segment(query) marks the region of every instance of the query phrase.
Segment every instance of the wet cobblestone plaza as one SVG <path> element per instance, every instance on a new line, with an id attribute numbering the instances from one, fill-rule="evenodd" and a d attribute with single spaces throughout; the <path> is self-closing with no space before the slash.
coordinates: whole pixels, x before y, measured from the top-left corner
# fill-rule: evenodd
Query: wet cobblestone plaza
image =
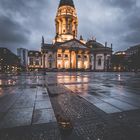
<path id="1" fill-rule="evenodd" d="M 0 78 L 0 140 L 70 140 L 140 140 L 140 73 L 111 73 L 75 72 L 70 73 L 66 72 L 54 73 L 56 72 L 49 72 L 44 75 L 40 73 L 24 73 L 18 76 L 12 75 L 1 75 Z M 73 129 L 71 133 L 66 135 L 59 129 L 57 117 L 58 114 L 65 118 L 69 118 L 73 125 Z"/>

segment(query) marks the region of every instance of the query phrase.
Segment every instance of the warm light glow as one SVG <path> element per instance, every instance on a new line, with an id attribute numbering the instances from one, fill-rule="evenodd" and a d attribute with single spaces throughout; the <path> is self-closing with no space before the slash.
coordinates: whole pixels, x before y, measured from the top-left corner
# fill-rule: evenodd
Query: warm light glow
<path id="1" fill-rule="evenodd" d="M 65 63 L 65 67 L 64 65 L 65 69 L 67 69 L 69 68 L 69 62 L 67 60 Z"/>
<path id="2" fill-rule="evenodd" d="M 59 8 L 57 12 L 55 22 L 56 20 L 56 36 L 54 40 L 58 42 L 62 42 L 73 39 L 73 38 L 77 37 L 77 33 L 78 19 L 76 13 L 76 9 L 70 6 L 63 6 L 59 7 Z"/>
<path id="3" fill-rule="evenodd" d="M 87 69 L 88 67 L 88 62 L 86 62 L 88 61 L 84 62 L 84 68 Z"/>
<path id="4" fill-rule="evenodd" d="M 57 68 L 60 69 L 62 68 L 62 61 L 58 61 L 57 64 Z"/>
<path id="5" fill-rule="evenodd" d="M 78 68 L 81 69 L 82 67 L 82 61 L 78 61 Z"/>

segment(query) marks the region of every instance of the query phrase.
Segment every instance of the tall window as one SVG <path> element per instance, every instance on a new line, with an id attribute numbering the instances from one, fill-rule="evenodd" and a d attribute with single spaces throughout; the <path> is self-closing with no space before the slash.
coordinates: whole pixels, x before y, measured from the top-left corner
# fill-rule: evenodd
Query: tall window
<path id="1" fill-rule="evenodd" d="M 33 65 L 33 58 L 31 58 L 29 59 L 30 65 Z"/>
<path id="2" fill-rule="evenodd" d="M 35 65 L 39 65 L 39 59 L 36 59 Z"/>
<path id="3" fill-rule="evenodd" d="M 52 68 L 52 63 L 50 61 L 49 66 L 49 68 Z"/>
<path id="4" fill-rule="evenodd" d="M 101 66 L 102 62 L 100 57 L 98 60 L 98 66 Z"/>

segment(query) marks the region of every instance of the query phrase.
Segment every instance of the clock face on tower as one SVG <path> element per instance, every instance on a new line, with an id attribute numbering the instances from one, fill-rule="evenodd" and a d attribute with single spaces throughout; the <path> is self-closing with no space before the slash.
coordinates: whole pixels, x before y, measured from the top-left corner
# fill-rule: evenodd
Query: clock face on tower
<path id="1" fill-rule="evenodd" d="M 56 26 L 56 42 L 63 42 L 69 40 L 70 40 L 77 37 L 77 30 L 78 24 L 78 20 L 75 7 L 74 8 L 74 4 L 72 0 L 61 0 L 59 5 L 55 20 Z"/>

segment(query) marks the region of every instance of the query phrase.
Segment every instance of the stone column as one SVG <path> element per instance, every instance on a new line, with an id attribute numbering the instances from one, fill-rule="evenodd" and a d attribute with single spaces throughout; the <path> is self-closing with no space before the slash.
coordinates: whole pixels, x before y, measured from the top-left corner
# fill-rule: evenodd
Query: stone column
<path id="1" fill-rule="evenodd" d="M 43 69 L 45 69 L 45 53 L 43 53 Z"/>
<path id="2" fill-rule="evenodd" d="M 82 52 L 82 67 L 84 70 L 84 52 Z"/>
<path id="3" fill-rule="evenodd" d="M 56 65 L 55 63 L 56 66 L 56 70 L 57 68 L 57 52 L 56 50 L 56 55 L 55 60 L 56 58 Z"/>
<path id="4" fill-rule="evenodd" d="M 64 69 L 64 52 L 66 51 L 62 50 L 62 66 Z"/>
<path id="5" fill-rule="evenodd" d="M 88 55 L 88 69 L 91 69 L 91 56 L 89 52 Z"/>
<path id="6" fill-rule="evenodd" d="M 61 22 L 61 30 L 60 34 L 62 34 L 63 29 L 62 31 L 63 24 L 62 26 L 63 23 L 63 20 L 59 21 Z"/>
<path id="7" fill-rule="evenodd" d="M 107 70 L 106 65 L 106 52 L 104 55 L 104 71 L 106 71 Z"/>
<path id="8" fill-rule="evenodd" d="M 72 69 L 72 62 L 71 55 L 72 51 L 70 49 L 70 69 Z"/>
<path id="9" fill-rule="evenodd" d="M 76 53 L 76 69 L 78 69 L 78 51 L 74 52 Z"/>

